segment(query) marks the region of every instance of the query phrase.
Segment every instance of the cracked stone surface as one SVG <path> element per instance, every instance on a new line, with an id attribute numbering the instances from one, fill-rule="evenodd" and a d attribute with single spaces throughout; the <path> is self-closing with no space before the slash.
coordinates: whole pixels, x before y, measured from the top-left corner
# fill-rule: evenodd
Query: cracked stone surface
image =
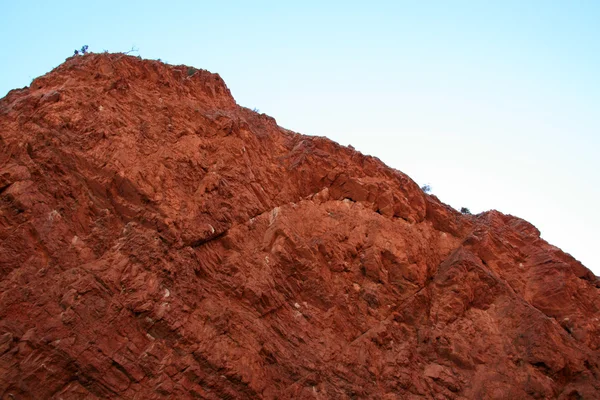
<path id="1" fill-rule="evenodd" d="M 34 80 L 30 87 L 11 91 L 0 103 L 0 399 L 189 398 L 212 399 L 529 399 L 592 399 L 600 397 L 600 280 L 574 258 L 544 241 L 535 227 L 516 217 L 495 211 L 465 216 L 424 192 L 407 176 L 372 158 L 323 138 L 305 136 L 279 127 L 274 119 L 237 105 L 221 77 L 210 72 L 117 54 L 91 54 L 71 58 L 50 73 Z"/>

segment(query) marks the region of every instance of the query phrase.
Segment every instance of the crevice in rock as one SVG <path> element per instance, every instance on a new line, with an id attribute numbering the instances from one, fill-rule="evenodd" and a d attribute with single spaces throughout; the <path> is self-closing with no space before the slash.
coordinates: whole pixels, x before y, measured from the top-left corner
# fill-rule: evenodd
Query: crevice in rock
<path id="1" fill-rule="evenodd" d="M 132 382 L 136 382 L 137 380 L 129 374 L 129 373 L 122 365 L 117 362 L 113 360 L 112 362 L 112 366 L 113 366 L 122 373 Z"/>
<path id="2" fill-rule="evenodd" d="M 217 240 L 221 238 L 227 234 L 230 228 L 223 231 L 210 236 L 206 238 L 202 238 L 192 242 L 189 246 L 193 248 L 197 248 L 203 245 L 212 241 Z"/>
<path id="3" fill-rule="evenodd" d="M 545 362 L 541 361 L 540 362 L 536 362 L 530 363 L 533 367 L 539 370 L 546 375 L 549 375 L 551 372 L 551 370 Z"/>
<path id="4" fill-rule="evenodd" d="M 8 184 L 3 185 L 5 186 L 0 186 L 0 195 L 7 189 L 12 185 L 12 183 L 8 183 Z"/>

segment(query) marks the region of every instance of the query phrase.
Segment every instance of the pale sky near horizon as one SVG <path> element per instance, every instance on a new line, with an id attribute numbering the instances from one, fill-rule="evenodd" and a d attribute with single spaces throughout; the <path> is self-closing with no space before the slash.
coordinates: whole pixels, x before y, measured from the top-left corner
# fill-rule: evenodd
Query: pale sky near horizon
<path id="1" fill-rule="evenodd" d="M 143 58 L 161 59 L 172 64 L 187 64 L 221 74 L 239 104 L 273 115 L 280 126 L 305 134 L 325 136 L 375 157 L 411 176 L 419 185 L 428 184 L 442 201 L 458 209 L 464 205 L 475 213 L 492 209 L 524 218 L 539 228 L 544 239 L 566 251 L 600 276 L 600 257 L 595 249 L 600 221 L 600 49 L 600 1 L 452 1 L 290 2 L 114 1 L 0 1 L 0 49 L 4 61 L 0 64 L 0 98 L 10 89 L 27 86 L 32 79 L 53 69 L 85 43 L 92 52 L 121 52 L 135 46 Z"/>

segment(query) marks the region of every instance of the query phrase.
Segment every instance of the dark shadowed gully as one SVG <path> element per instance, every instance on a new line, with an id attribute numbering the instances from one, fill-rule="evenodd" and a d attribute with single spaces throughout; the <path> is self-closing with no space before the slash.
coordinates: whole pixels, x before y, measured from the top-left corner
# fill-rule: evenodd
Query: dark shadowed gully
<path id="1" fill-rule="evenodd" d="M 90 54 L 71 58 L 27 88 L 11 91 L 0 103 L 0 395 L 2 399 L 186 398 L 209 399 L 591 399 L 600 397 L 600 281 L 578 261 L 540 238 L 538 230 L 526 221 L 494 211 L 465 216 L 422 191 L 408 176 L 356 151 L 320 137 L 305 136 L 279 127 L 272 117 L 238 106 L 218 74 L 117 54 Z M 413 151 L 408 143 L 397 152 Z"/>

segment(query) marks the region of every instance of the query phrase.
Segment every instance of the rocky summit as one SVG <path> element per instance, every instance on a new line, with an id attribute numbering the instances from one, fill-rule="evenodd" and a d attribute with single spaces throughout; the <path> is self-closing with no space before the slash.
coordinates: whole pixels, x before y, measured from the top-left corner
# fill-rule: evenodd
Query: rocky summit
<path id="1" fill-rule="evenodd" d="M 273 118 L 238 105 L 220 76 L 207 71 L 119 54 L 89 54 L 69 58 L 56 69 L 0 100 L 0 398 L 14 399 L 600 399 L 600 280 L 577 260 L 541 239 L 539 230 L 526 221 L 494 210 L 476 215 L 462 214 L 421 190 L 408 176 L 356 151 L 321 137 L 305 136 L 280 127 Z"/>

